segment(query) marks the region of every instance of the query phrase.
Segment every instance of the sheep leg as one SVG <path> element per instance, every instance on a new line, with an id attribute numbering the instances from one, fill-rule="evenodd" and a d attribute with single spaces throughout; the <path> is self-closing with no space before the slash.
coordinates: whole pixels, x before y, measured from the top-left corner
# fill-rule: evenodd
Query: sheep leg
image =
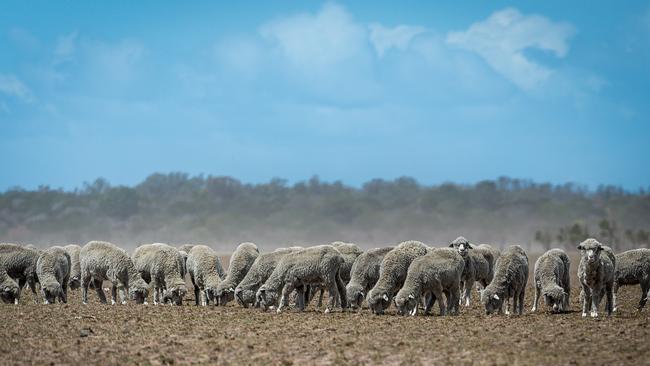
<path id="1" fill-rule="evenodd" d="M 536 312 L 540 296 L 541 290 L 540 286 L 536 285 L 535 286 L 535 290 L 533 306 L 531 310 L 532 312 Z"/>
<path id="2" fill-rule="evenodd" d="M 293 291 L 296 290 L 298 291 L 297 295 L 298 297 L 303 296 L 305 294 L 297 290 L 293 283 L 293 281 L 288 281 L 283 288 L 281 294 L 281 296 L 277 310 L 276 309 L 277 313 L 281 313 L 281 312 L 283 308 L 288 306 L 289 304 L 290 296 Z"/>
<path id="3" fill-rule="evenodd" d="M 449 290 L 450 296 L 447 300 L 448 304 L 448 310 L 450 314 L 457 315 L 459 312 L 459 305 L 458 307 L 459 302 L 458 300 L 460 297 L 460 286 L 454 283 L 453 287 Z"/>
<path id="4" fill-rule="evenodd" d="M 69 279 L 64 279 L 62 286 L 62 293 L 59 298 L 60 302 L 67 303 L 67 297 L 68 283 Z"/>
<path id="5" fill-rule="evenodd" d="M 425 315 L 429 315 L 432 305 L 433 307 L 433 302 L 435 298 L 431 292 L 427 291 L 424 296 L 424 313 Z"/>
<path id="6" fill-rule="evenodd" d="M 111 287 L 111 305 L 115 305 L 117 301 L 117 287 L 114 283 Z"/>
<path id="7" fill-rule="evenodd" d="M 100 303 L 105 304 L 107 303 L 107 300 L 102 288 L 102 281 L 100 280 L 94 280 L 93 283 L 94 286 L 97 294 L 100 300 Z"/>
<path id="8" fill-rule="evenodd" d="M 209 302 L 207 291 L 207 290 L 204 289 L 204 290 L 200 292 L 201 298 L 201 305 L 203 306 L 207 306 Z"/>
<path id="9" fill-rule="evenodd" d="M 325 313 L 328 313 L 332 311 L 336 305 L 336 299 L 340 296 L 338 291 L 338 287 L 335 279 L 330 279 L 330 280 L 327 285 L 329 294 L 329 299 L 327 308 L 325 309 Z M 324 290 L 325 289 L 321 289 L 321 297 L 322 297 Z"/>
<path id="10" fill-rule="evenodd" d="M 524 310 L 524 304 L 525 292 L 525 288 L 526 287 L 522 288 L 519 294 L 518 309 L 519 316 L 520 315 L 522 315 Z"/>
<path id="11" fill-rule="evenodd" d="M 591 309 L 592 296 L 591 291 L 588 287 L 584 286 L 583 287 L 582 292 L 583 308 L 582 317 L 586 317 L 587 316 L 587 312 Z"/>
<path id="12" fill-rule="evenodd" d="M 464 292 L 465 306 L 468 307 L 470 306 L 471 298 L 471 290 L 473 286 L 474 285 L 472 281 L 468 281 L 466 282 L 465 283 Z"/>
<path id="13" fill-rule="evenodd" d="M 602 289 L 597 289 L 597 290 L 591 292 L 591 314 L 590 312 L 591 317 L 598 317 L 598 310 L 601 298 L 602 293 Z"/>
<path id="14" fill-rule="evenodd" d="M 466 285 L 466 283 L 465 281 L 461 281 L 460 284 L 460 293 L 458 301 L 459 305 L 462 305 L 465 295 L 464 289 Z"/>
<path id="15" fill-rule="evenodd" d="M 38 298 L 36 288 L 36 281 L 32 278 L 28 278 L 27 281 L 31 291 L 32 291 L 34 304 L 38 304 Z"/>
<path id="16" fill-rule="evenodd" d="M 317 309 L 321 309 L 323 300 L 324 292 L 324 288 L 321 287 L 320 290 L 319 299 L 317 305 Z"/>
<path id="17" fill-rule="evenodd" d="M 617 307 L 616 300 L 617 294 L 619 287 L 619 285 L 617 281 L 615 279 L 613 287 L 613 311 L 617 311 Z M 643 297 L 643 294 L 642 295 Z"/>
<path id="18" fill-rule="evenodd" d="M 443 299 L 442 289 L 438 286 L 437 286 L 432 289 L 433 296 L 437 299 L 439 307 L 440 315 L 443 316 L 446 314 L 446 305 Z M 470 285 L 469 289 L 471 290 L 472 287 Z"/>
<path id="19" fill-rule="evenodd" d="M 346 286 L 344 282 L 340 276 L 340 274 L 338 274 L 336 278 L 336 282 L 337 288 L 339 294 L 340 304 L 343 311 L 349 306 L 347 296 Z"/>
<path id="20" fill-rule="evenodd" d="M 295 289 L 297 294 L 296 299 L 296 308 L 300 311 L 304 311 L 305 307 L 305 289 L 309 287 L 307 286 L 301 286 Z"/>
<path id="21" fill-rule="evenodd" d="M 638 309 L 639 311 L 643 309 L 647 301 L 648 296 L 650 295 L 649 291 L 650 287 L 650 284 L 642 282 L 641 283 L 640 285 L 641 289 L 641 300 L 640 298 Z"/>
<path id="22" fill-rule="evenodd" d="M 90 276 L 83 276 L 81 279 L 82 300 L 82 304 L 86 305 L 88 301 L 88 288 L 90 284 L 91 278 Z"/>
<path id="23" fill-rule="evenodd" d="M 613 311 L 613 290 L 611 285 L 607 285 L 605 289 L 606 291 L 606 308 L 607 316 L 611 316 Z"/>

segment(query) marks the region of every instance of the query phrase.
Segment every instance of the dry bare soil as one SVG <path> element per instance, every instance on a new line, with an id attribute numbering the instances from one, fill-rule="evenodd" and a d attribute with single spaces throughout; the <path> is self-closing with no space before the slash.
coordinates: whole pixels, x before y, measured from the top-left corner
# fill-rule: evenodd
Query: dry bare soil
<path id="1" fill-rule="evenodd" d="M 572 312 L 555 316 L 544 309 L 534 314 L 529 312 L 532 305 L 533 291 L 529 286 L 526 296 L 526 312 L 523 316 L 485 315 L 474 291 L 472 307 L 463 309 L 459 316 L 427 316 L 405 317 L 396 315 L 393 307 L 385 316 L 374 316 L 369 311 L 323 314 L 312 306 L 304 313 L 289 311 L 281 314 L 241 308 L 234 303 L 224 307 L 197 307 L 193 305 L 193 294 L 188 294 L 185 306 L 99 305 L 94 291 L 90 293 L 91 305 L 81 306 L 79 290 L 71 293 L 69 304 L 33 305 L 30 295 L 24 296 L 19 306 L 1 305 L 3 329 L 0 333 L 0 364 L 14 365 L 29 364 L 152 364 L 283 364 L 477 364 L 481 365 L 578 364 L 650 364 L 650 308 L 640 313 L 635 309 L 640 293 L 638 286 L 622 288 L 619 294 L 620 310 L 612 317 L 582 318 L 579 310 L 577 281 L 573 278 Z M 578 266 L 574 260 L 572 271 Z"/>

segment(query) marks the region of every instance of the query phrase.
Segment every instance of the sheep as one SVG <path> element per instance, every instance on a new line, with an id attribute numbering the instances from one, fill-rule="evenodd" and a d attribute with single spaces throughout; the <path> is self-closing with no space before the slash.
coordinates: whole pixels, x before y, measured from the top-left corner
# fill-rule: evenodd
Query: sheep
<path id="1" fill-rule="evenodd" d="M 182 300 L 187 291 L 183 276 L 184 258 L 177 249 L 166 244 L 158 243 L 143 245 L 137 248 L 133 256 L 133 261 L 136 269 L 148 284 L 152 282 L 154 287 L 153 300 L 154 305 L 161 303 L 169 303 L 178 305 L 182 305 Z"/>
<path id="2" fill-rule="evenodd" d="M 246 242 L 239 245 L 231 257 L 226 278 L 217 286 L 216 295 L 218 297 L 219 305 L 225 306 L 230 301 L 234 300 L 235 289 L 245 276 L 259 255 L 259 250 L 255 244 Z"/>
<path id="3" fill-rule="evenodd" d="M 189 254 L 190 250 L 192 249 L 194 245 L 192 244 L 183 244 L 177 249 L 180 251 L 182 251 Z"/>
<path id="4" fill-rule="evenodd" d="M 461 277 L 465 268 L 465 260 L 456 250 L 448 248 L 439 248 L 431 251 L 425 255 L 414 259 L 409 268 L 404 284 L 395 297 L 395 304 L 400 314 L 416 315 L 420 299 L 424 296 L 426 301 L 424 311 L 425 315 L 429 313 L 433 304 L 437 300 L 439 304 L 440 315 L 444 315 L 448 312 L 452 314 L 457 314 L 459 305 Z M 446 307 L 443 299 L 443 292 L 447 300 Z M 430 295 L 430 299 L 425 298 Z"/>
<path id="5" fill-rule="evenodd" d="M 613 310 L 617 311 L 616 302 L 616 295 L 620 286 L 625 285 L 640 285 L 641 289 L 641 298 L 637 308 L 639 311 L 643 309 L 650 295 L 650 249 L 644 248 L 630 250 L 616 255 L 616 261 L 613 294 L 614 306 Z"/>
<path id="6" fill-rule="evenodd" d="M 416 258 L 427 254 L 427 246 L 421 242 L 417 241 L 406 241 L 401 243 L 396 247 L 385 255 L 380 265 L 379 278 L 374 286 L 368 294 L 367 302 L 372 312 L 376 314 L 382 314 L 390 305 L 391 300 L 402 286 L 406 278 L 408 269 L 412 261 Z"/>
<path id="7" fill-rule="evenodd" d="M 246 275 L 237 286 L 235 290 L 235 297 L 238 303 L 245 308 L 252 304 L 259 305 L 256 301 L 256 293 L 259 287 L 263 285 L 276 267 L 279 262 L 285 255 L 304 248 L 298 247 L 290 248 L 279 248 L 272 252 L 260 254 L 254 261 Z"/>
<path id="8" fill-rule="evenodd" d="M 57 298 L 63 303 L 67 303 L 67 292 L 71 269 L 71 257 L 63 247 L 55 246 L 44 251 L 39 257 L 37 261 L 37 274 L 41 288 L 41 292 L 45 304 L 54 304 Z"/>
<path id="9" fill-rule="evenodd" d="M 559 312 L 568 311 L 569 307 L 570 291 L 570 261 L 566 253 L 560 249 L 551 249 L 538 258 L 534 267 L 534 274 L 535 294 L 532 312 L 536 311 L 540 296 L 544 296 L 544 301 L 547 306 L 551 307 L 553 312 Z"/>
<path id="10" fill-rule="evenodd" d="M 493 273 L 490 272 L 490 262 L 493 258 L 491 251 L 484 249 L 478 250 L 468 240 L 461 236 L 452 241 L 448 246 L 457 250 L 460 255 L 464 258 L 465 266 L 461 280 L 462 294 L 460 301 L 465 302 L 465 306 L 470 306 L 471 300 L 471 290 L 475 282 L 480 283 L 484 289 L 489 284 L 493 277 Z"/>
<path id="11" fill-rule="evenodd" d="M 513 300 L 512 313 L 523 314 L 525 291 L 529 270 L 529 264 L 527 256 L 524 250 L 518 244 L 507 248 L 502 252 L 496 263 L 494 277 L 490 283 L 481 293 L 481 300 L 486 310 L 486 314 L 490 314 L 496 311 L 501 313 L 504 300 L 508 301 L 512 296 Z M 506 303 L 506 315 L 510 314 Z"/>
<path id="12" fill-rule="evenodd" d="M 615 258 L 612 260 L 611 250 L 605 250 L 606 255 L 600 255 L 604 249 L 602 244 L 595 239 L 589 238 L 578 245 L 577 247 L 581 252 L 581 258 L 578 269 L 578 277 L 581 284 L 582 290 L 583 309 L 582 316 L 586 318 L 589 309 L 591 317 L 598 317 L 598 307 L 603 296 L 607 297 L 605 309 L 609 317 L 613 310 L 613 292 L 615 268 L 616 268 Z"/>
<path id="13" fill-rule="evenodd" d="M 34 304 L 38 304 L 38 297 L 36 289 L 36 284 L 38 281 L 36 270 L 37 261 L 40 254 L 38 250 L 27 248 L 16 244 L 6 243 L 0 243 L 0 267 L 1 277 L 6 277 L 2 280 L 3 288 L 3 298 L 8 301 L 11 297 L 17 305 L 20 299 L 21 290 L 28 284 L 32 292 Z M 14 284 L 18 284 L 18 290 L 14 289 Z M 9 277 L 13 282 L 8 279 Z"/>
<path id="14" fill-rule="evenodd" d="M 355 310 L 360 307 L 368 291 L 374 287 L 379 277 L 379 271 L 381 263 L 385 255 L 395 247 L 384 247 L 369 250 L 359 255 L 354 262 L 350 271 L 350 280 L 346 287 L 347 298 L 351 308 Z"/>
<path id="15" fill-rule="evenodd" d="M 204 245 L 194 245 L 188 254 L 187 263 L 187 269 L 194 287 L 195 299 L 195 305 L 198 306 L 201 299 L 201 306 L 206 306 L 211 302 L 218 306 L 218 298 L 216 295 L 217 288 L 221 281 L 223 271 L 219 257 L 215 251 L 209 247 Z"/>
<path id="16" fill-rule="evenodd" d="M 337 241 L 330 244 L 340 252 L 345 261 L 341 270 L 341 278 L 346 286 L 349 282 L 351 277 L 350 275 L 351 267 L 358 256 L 364 252 L 355 244 Z M 325 289 L 323 286 L 315 285 L 306 289 L 308 292 L 307 297 L 309 302 L 313 296 L 315 296 L 316 292 L 320 291 L 317 308 L 321 308 Z"/>
<path id="17" fill-rule="evenodd" d="M 340 304 L 344 310 L 347 306 L 345 287 L 340 276 L 340 271 L 344 261 L 342 255 L 332 245 L 321 245 L 300 250 L 287 254 L 283 257 L 267 280 L 258 290 L 256 296 L 261 307 L 265 310 L 278 302 L 278 295 L 281 291 L 277 313 L 281 312 L 283 308 L 289 304 L 289 296 L 295 289 L 298 293 L 297 300 L 297 308 L 303 311 L 305 304 L 305 297 L 304 293 L 305 287 L 314 284 L 323 284 L 329 291 L 329 301 L 325 313 L 331 312 L 336 302 L 336 298 L 340 296 Z"/>
<path id="18" fill-rule="evenodd" d="M 500 255 L 500 250 L 488 244 L 480 244 L 474 247 L 476 253 L 481 253 L 488 262 L 489 266 L 488 283 L 492 280 L 494 273 L 494 267 L 496 262 Z M 480 283 L 477 283 L 477 287 L 480 286 Z M 483 287 L 485 287 L 481 286 L 481 291 Z"/>
<path id="19" fill-rule="evenodd" d="M 109 242 L 97 241 L 91 241 L 82 247 L 80 254 L 82 301 L 84 305 L 88 303 L 88 290 L 91 279 L 101 303 L 106 304 L 106 298 L 102 289 L 102 283 L 107 280 L 112 283 L 111 294 L 111 304 L 116 305 L 118 289 L 122 305 L 127 303 L 127 295 L 138 304 L 146 304 L 148 293 L 148 286 L 136 269 L 132 260 L 124 250 Z"/>
<path id="20" fill-rule="evenodd" d="M 68 285 L 70 289 L 75 290 L 79 288 L 80 286 L 81 269 L 80 264 L 79 255 L 81 248 L 79 245 L 74 244 L 70 244 L 63 247 L 70 257 L 71 261 L 70 277 Z"/>

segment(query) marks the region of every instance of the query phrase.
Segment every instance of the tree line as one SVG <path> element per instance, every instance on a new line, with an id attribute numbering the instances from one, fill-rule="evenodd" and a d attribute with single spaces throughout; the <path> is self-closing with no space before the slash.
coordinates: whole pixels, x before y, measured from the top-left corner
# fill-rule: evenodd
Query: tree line
<path id="1" fill-rule="evenodd" d="M 615 186 L 601 186 L 594 190 L 571 183 L 557 185 L 504 177 L 468 185 L 449 183 L 425 186 L 409 176 L 390 180 L 374 179 L 358 187 L 320 180 L 317 176 L 292 184 L 277 178 L 264 183 L 250 184 L 225 176 L 193 176 L 183 173 L 155 174 L 134 186 L 112 185 L 102 177 L 75 190 L 53 189 L 45 185 L 33 190 L 11 188 L 0 194 L 0 235 L 3 241 L 24 242 L 45 245 L 75 242 L 80 243 L 95 239 L 110 240 L 127 247 L 148 242 L 166 242 L 170 243 L 201 242 L 226 249 L 241 241 L 253 241 L 264 247 L 297 244 L 307 245 L 340 240 L 352 241 L 368 246 L 391 244 L 408 239 L 420 240 L 433 245 L 443 245 L 461 234 L 471 241 L 498 244 L 520 244 L 539 249 L 555 246 L 572 248 L 585 237 L 595 237 L 619 250 L 649 245 L 650 211 L 650 195 L 646 189 L 631 192 Z"/>

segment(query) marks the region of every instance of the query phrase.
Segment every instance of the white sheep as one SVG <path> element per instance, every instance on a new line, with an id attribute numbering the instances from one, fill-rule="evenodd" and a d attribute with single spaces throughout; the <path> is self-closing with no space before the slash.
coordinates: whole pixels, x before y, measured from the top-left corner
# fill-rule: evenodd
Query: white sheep
<path id="1" fill-rule="evenodd" d="M 598 307 L 603 296 L 606 297 L 606 312 L 609 317 L 613 310 L 613 297 L 614 275 L 616 264 L 615 260 L 610 255 L 611 252 L 605 251 L 607 255 L 600 255 L 604 250 L 604 246 L 595 239 L 591 238 L 579 244 L 577 248 L 581 251 L 581 260 L 578 269 L 578 275 L 582 288 L 583 309 L 582 316 L 586 317 L 589 310 L 591 317 L 598 317 Z"/>
<path id="2" fill-rule="evenodd" d="M 535 294 L 532 312 L 536 311 L 540 297 L 543 297 L 546 305 L 552 308 L 553 312 L 559 312 L 568 311 L 569 307 L 570 291 L 570 260 L 564 251 L 560 249 L 551 249 L 538 258 L 534 267 L 534 274 Z"/>
<path id="3" fill-rule="evenodd" d="M 616 255 L 616 265 L 614 283 L 614 311 L 616 311 L 616 295 L 620 286 L 629 285 L 640 285 L 641 293 L 641 297 L 637 309 L 640 310 L 644 307 L 650 295 L 650 249 L 644 248 L 630 250 Z"/>
<path id="4" fill-rule="evenodd" d="M 217 286 L 216 293 L 219 305 L 224 306 L 230 301 L 234 299 L 235 293 L 235 289 L 244 278 L 259 255 L 259 251 L 257 247 L 254 243 L 246 242 L 239 245 L 231 256 L 226 278 Z"/>
<path id="5" fill-rule="evenodd" d="M 496 311 L 501 313 L 504 301 L 508 301 L 513 298 L 512 312 L 519 315 L 523 314 L 525 291 L 528 278 L 529 268 L 529 264 L 527 256 L 525 252 L 520 246 L 515 245 L 507 248 L 503 251 L 496 263 L 494 277 L 490 283 L 481 293 L 481 300 L 486 310 L 486 314 L 490 314 Z M 509 314 L 508 306 L 506 303 L 506 314 Z"/>
<path id="6" fill-rule="evenodd" d="M 188 254 L 187 263 L 187 269 L 194 287 L 195 299 L 195 305 L 199 306 L 199 301 L 202 306 L 206 306 L 211 302 L 218 306 L 217 288 L 222 279 L 221 275 L 223 271 L 219 256 L 214 250 L 207 246 L 203 245 L 194 245 Z"/>
<path id="7" fill-rule="evenodd" d="M 395 248 L 393 247 L 378 248 L 371 249 L 359 255 L 352 265 L 350 272 L 350 280 L 346 287 L 347 299 L 352 309 L 360 308 L 363 301 L 366 295 L 375 285 L 379 278 L 379 272 L 381 263 L 385 255 Z"/>
<path id="8" fill-rule="evenodd" d="M 25 247 L 16 244 L 6 243 L 0 243 L 0 275 L 6 277 L 2 280 L 3 298 L 7 302 L 11 297 L 17 305 L 19 301 L 21 291 L 27 283 L 32 291 L 34 304 L 38 303 L 38 297 L 36 289 L 36 284 L 38 281 L 36 270 L 37 261 L 40 254 L 38 250 Z M 14 284 L 18 285 L 18 290 L 15 290 Z M 13 282 L 7 279 L 7 277 L 13 280 Z"/>
<path id="9" fill-rule="evenodd" d="M 71 259 L 69 255 L 63 247 L 55 246 L 43 251 L 37 261 L 37 274 L 41 287 L 41 291 L 45 304 L 54 304 L 57 298 L 63 303 L 67 303 L 67 291 L 71 267 Z"/>
<path id="10" fill-rule="evenodd" d="M 102 285 L 103 281 L 111 281 L 112 285 L 111 292 L 111 303 L 116 305 L 117 297 L 117 292 L 119 291 L 121 303 L 126 305 L 127 297 L 127 292 L 132 300 L 139 304 L 145 303 L 148 295 L 148 286 L 136 269 L 131 258 L 124 250 L 111 243 L 100 241 L 91 241 L 82 247 L 80 253 L 82 300 L 83 304 L 87 304 L 88 300 L 88 290 L 91 279 L 101 303 L 106 303 L 107 301 L 102 289 Z"/>
<path id="11" fill-rule="evenodd" d="M 185 266 L 183 257 L 179 251 L 175 248 L 166 244 L 160 243 L 142 245 L 137 248 L 133 255 L 133 259 L 136 269 L 147 283 L 153 283 L 154 292 L 153 297 L 154 305 L 170 302 L 171 304 L 182 305 L 182 300 L 187 291 L 183 275 Z"/>

